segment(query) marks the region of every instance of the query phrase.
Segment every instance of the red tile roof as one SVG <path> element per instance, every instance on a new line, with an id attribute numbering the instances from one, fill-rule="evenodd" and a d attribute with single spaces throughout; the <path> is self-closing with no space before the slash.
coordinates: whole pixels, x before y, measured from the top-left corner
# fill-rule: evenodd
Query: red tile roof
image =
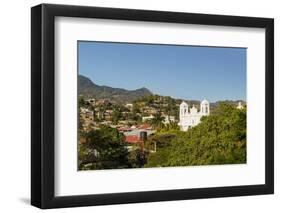
<path id="1" fill-rule="evenodd" d="M 148 124 L 144 124 L 140 126 L 139 125 L 139 129 L 151 129 L 152 127 Z"/>
<path id="2" fill-rule="evenodd" d="M 121 127 L 117 129 L 120 131 L 131 131 L 131 128 L 127 127 Z"/>
<path id="3" fill-rule="evenodd" d="M 139 141 L 139 136 L 137 135 L 129 135 L 125 136 L 125 141 L 128 143 L 138 143 Z"/>

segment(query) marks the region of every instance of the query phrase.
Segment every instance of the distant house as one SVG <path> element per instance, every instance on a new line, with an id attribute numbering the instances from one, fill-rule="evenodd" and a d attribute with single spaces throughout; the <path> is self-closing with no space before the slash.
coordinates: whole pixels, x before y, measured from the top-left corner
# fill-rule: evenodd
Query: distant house
<path id="1" fill-rule="evenodd" d="M 146 112 L 152 114 L 156 114 L 157 112 L 157 110 L 153 108 L 149 108 Z"/>
<path id="2" fill-rule="evenodd" d="M 82 119 L 84 122 L 83 121 L 83 126 L 84 130 L 85 130 L 89 129 L 94 122 L 94 112 L 86 108 L 81 107 L 80 110 L 80 115 Z"/>
<path id="3" fill-rule="evenodd" d="M 100 99 L 96 101 L 97 106 L 98 105 L 100 105 L 105 104 L 110 102 L 106 99 Z"/>
<path id="4" fill-rule="evenodd" d="M 112 121 L 103 121 L 101 122 L 100 123 L 100 124 L 107 125 L 111 125 L 112 123 Z"/>
<path id="5" fill-rule="evenodd" d="M 90 103 L 92 105 L 96 104 L 95 103 L 95 99 L 87 99 L 86 102 Z"/>
<path id="6" fill-rule="evenodd" d="M 134 129 L 138 128 L 134 125 L 133 125 L 129 128 Z"/>
<path id="7" fill-rule="evenodd" d="M 112 114 L 113 112 L 113 110 L 107 109 L 105 112 L 109 114 Z"/>
<path id="8" fill-rule="evenodd" d="M 81 107 L 80 109 L 80 113 L 83 119 L 88 120 L 94 121 L 92 120 L 94 120 L 94 116 L 92 115 L 94 115 L 93 111 L 90 110 L 86 108 Z"/>
<path id="9" fill-rule="evenodd" d="M 147 136 L 154 134 L 156 131 L 151 129 L 152 128 L 147 127 L 149 128 L 143 129 L 145 128 L 140 129 L 142 128 L 133 129 L 130 131 L 126 131 L 122 133 L 126 136 L 133 136 L 137 135 L 139 138 L 140 132 L 146 132 L 147 134 Z"/>
<path id="10" fill-rule="evenodd" d="M 120 132 L 129 132 L 133 130 L 129 127 L 119 127 L 118 130 Z"/>
<path id="11" fill-rule="evenodd" d="M 235 108 L 242 110 L 240 109 L 244 109 L 244 107 L 241 102 L 239 102 L 237 107 Z"/>
<path id="12" fill-rule="evenodd" d="M 154 116 L 152 115 L 148 116 L 143 116 L 142 118 L 142 122 L 145 122 L 154 118 Z"/>
<path id="13" fill-rule="evenodd" d="M 170 116 L 166 115 L 165 114 L 163 123 L 166 124 L 170 124 L 171 122 L 175 122 L 175 116 Z"/>
<path id="14" fill-rule="evenodd" d="M 145 130 L 152 130 L 152 129 L 151 125 L 147 124 L 143 124 L 139 126 L 138 129 Z"/>
<path id="15" fill-rule="evenodd" d="M 134 144 L 139 142 L 140 140 L 140 139 L 139 135 L 126 135 L 125 137 L 125 141 L 128 143 Z"/>
<path id="16" fill-rule="evenodd" d="M 132 103 L 127 103 L 125 106 L 130 109 L 134 106 L 133 105 Z"/>

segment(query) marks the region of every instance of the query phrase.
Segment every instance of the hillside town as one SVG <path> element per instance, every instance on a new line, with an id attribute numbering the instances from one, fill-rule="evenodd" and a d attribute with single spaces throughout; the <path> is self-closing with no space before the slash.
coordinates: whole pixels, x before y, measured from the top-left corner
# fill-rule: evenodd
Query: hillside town
<path id="1" fill-rule="evenodd" d="M 141 137 L 141 133 L 145 133 L 145 137 L 152 135 L 160 128 L 170 127 L 178 130 L 185 131 L 199 124 L 202 116 L 208 116 L 210 113 L 210 103 L 206 100 L 190 105 L 185 101 L 173 99 L 171 97 L 167 97 L 155 95 L 152 95 L 145 97 L 131 103 L 119 103 L 105 99 L 93 99 L 95 98 L 84 99 L 82 95 L 79 98 L 79 128 L 85 132 L 93 130 L 99 129 L 102 124 L 116 129 L 125 136 L 125 142 L 128 143 L 128 148 L 132 145 L 142 142 Z M 242 109 L 244 108 L 243 104 L 239 102 L 236 109 Z"/>
<path id="2" fill-rule="evenodd" d="M 221 164 L 221 158 L 231 158 L 222 162 L 237 163 L 244 163 L 246 159 L 246 102 L 238 101 L 223 101 L 212 103 L 205 99 L 201 101 L 191 101 L 179 99 L 175 99 L 168 96 L 152 95 L 143 96 L 130 102 L 124 100 L 120 101 L 113 100 L 109 98 L 85 98 L 80 94 L 78 102 L 79 125 L 78 132 L 79 137 L 78 144 L 79 161 L 78 166 L 79 170 L 84 170 L 118 168 L 134 168 L 171 166 L 175 163 L 177 165 L 184 165 Z M 211 148 L 220 138 L 224 138 L 220 143 L 225 143 L 223 152 L 219 146 L 219 153 L 215 154 L 218 147 Z M 193 153 L 190 155 L 186 155 L 181 152 L 181 147 L 184 145 L 188 152 Z M 233 134 L 227 135 L 223 131 L 230 128 Z M 230 150 L 234 143 L 235 151 L 233 158 Z M 180 161 L 175 161 L 178 157 Z M 167 158 L 170 154 L 171 158 Z"/>
<path id="3" fill-rule="evenodd" d="M 178 111 L 179 103 L 172 101 L 174 106 L 170 106 L 168 102 L 169 98 L 165 98 L 156 96 L 152 96 L 146 99 L 141 99 L 132 103 L 118 103 L 105 99 L 83 99 L 83 97 L 79 97 L 79 127 L 84 131 L 89 131 L 99 129 L 100 125 L 106 125 L 116 129 L 125 135 L 127 143 L 137 143 L 140 139 L 140 132 L 146 132 L 148 136 L 154 134 L 158 126 L 177 124 L 178 120 Z"/>

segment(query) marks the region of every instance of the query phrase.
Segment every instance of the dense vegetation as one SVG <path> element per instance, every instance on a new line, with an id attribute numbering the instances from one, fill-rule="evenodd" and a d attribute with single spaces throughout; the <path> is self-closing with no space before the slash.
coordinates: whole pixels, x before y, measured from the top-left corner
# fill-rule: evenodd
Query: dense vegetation
<path id="1" fill-rule="evenodd" d="M 156 135 L 150 139 L 150 143 L 157 142 L 157 152 L 149 155 L 146 167 L 178 166 L 202 165 L 246 163 L 246 110 L 238 110 L 233 105 L 221 103 L 213 112 L 210 116 L 202 118 L 200 124 L 186 132 L 175 131 L 173 132 L 161 133 Z"/>
<path id="2" fill-rule="evenodd" d="M 82 170 L 92 169 L 112 169 L 125 168 L 129 167 L 128 155 L 129 155 L 126 145 L 124 141 L 124 135 L 118 132 L 118 130 L 107 126 L 102 126 L 100 129 L 91 131 L 87 133 L 81 133 L 80 138 L 84 138 L 84 141 L 78 145 L 78 152 L 79 156 L 78 168 Z"/>

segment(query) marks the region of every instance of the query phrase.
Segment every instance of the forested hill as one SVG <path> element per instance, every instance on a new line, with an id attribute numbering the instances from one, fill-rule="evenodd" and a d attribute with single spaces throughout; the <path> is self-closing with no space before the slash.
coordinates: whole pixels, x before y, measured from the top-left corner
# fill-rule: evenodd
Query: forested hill
<path id="1" fill-rule="evenodd" d="M 84 76 L 80 75 L 78 77 L 78 94 L 88 98 L 103 99 L 110 99 L 111 101 L 122 102 L 133 102 L 133 101 L 138 99 L 153 94 L 148 89 L 144 87 L 139 89 L 133 90 L 128 90 L 119 88 L 115 88 L 107 86 L 100 86 L 95 84 L 88 78 Z"/>

